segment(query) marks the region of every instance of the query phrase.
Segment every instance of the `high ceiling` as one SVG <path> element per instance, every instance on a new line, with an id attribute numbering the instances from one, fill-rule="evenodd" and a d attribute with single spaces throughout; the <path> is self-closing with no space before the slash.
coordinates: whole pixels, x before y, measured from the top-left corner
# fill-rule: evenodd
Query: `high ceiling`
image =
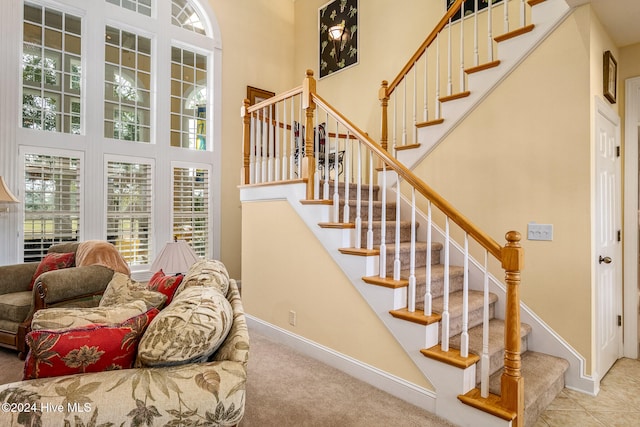
<path id="1" fill-rule="evenodd" d="M 599 19 L 618 47 L 622 47 L 640 42 L 640 0 L 566 0 L 570 6 L 575 6 L 587 3 L 591 3 L 594 10 Z"/>

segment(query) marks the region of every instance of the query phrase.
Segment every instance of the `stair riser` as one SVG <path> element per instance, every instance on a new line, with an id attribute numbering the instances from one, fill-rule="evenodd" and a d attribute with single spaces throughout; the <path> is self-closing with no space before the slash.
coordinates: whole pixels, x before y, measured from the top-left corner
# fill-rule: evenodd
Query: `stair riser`
<path id="1" fill-rule="evenodd" d="M 417 275 L 416 286 L 416 303 L 423 304 L 426 289 L 425 276 L 423 275 L 419 277 Z M 443 296 L 444 290 L 444 277 L 439 278 L 431 281 L 431 290 L 432 298 L 437 298 Z M 450 292 L 462 291 L 463 287 L 464 278 L 461 276 L 450 277 L 449 284 L 449 288 Z"/>

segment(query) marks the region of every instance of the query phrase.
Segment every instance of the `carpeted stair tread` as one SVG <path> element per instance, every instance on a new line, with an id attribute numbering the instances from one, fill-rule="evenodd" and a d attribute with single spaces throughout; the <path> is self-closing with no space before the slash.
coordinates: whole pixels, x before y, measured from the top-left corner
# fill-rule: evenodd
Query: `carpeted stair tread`
<path id="1" fill-rule="evenodd" d="M 415 249 L 416 254 L 415 265 L 416 270 L 426 267 L 426 254 L 427 246 L 426 242 L 416 242 Z M 409 242 L 402 242 L 398 245 L 399 249 L 399 258 L 401 262 L 401 267 L 403 270 L 409 268 L 410 263 L 411 243 Z M 387 253 L 386 262 L 387 271 L 393 272 L 393 268 L 395 260 L 396 245 L 387 243 L 386 248 Z M 434 265 L 439 264 L 440 260 L 440 252 L 443 245 L 439 243 L 432 243 L 431 250 L 431 264 Z M 387 240 L 389 240 L 389 236 L 387 236 Z M 380 245 L 377 245 L 378 250 Z"/>
<path id="2" fill-rule="evenodd" d="M 491 319 L 489 322 L 489 346 L 488 350 L 489 354 L 489 376 L 503 367 L 504 359 L 504 331 L 505 325 L 503 319 Z M 479 325 L 468 330 L 469 338 L 469 352 L 482 356 L 483 340 L 483 326 Z M 528 347 L 528 342 L 527 338 L 531 331 L 531 327 L 527 324 L 521 323 L 521 328 L 520 332 L 521 340 L 521 353 L 527 352 Z M 460 349 L 461 335 L 459 334 L 450 338 L 450 347 Z M 481 369 L 482 359 L 478 364 L 476 371 L 476 383 L 480 382 L 482 371 Z"/>
<path id="3" fill-rule="evenodd" d="M 360 191 L 362 201 L 363 200 L 368 200 L 369 194 L 369 184 L 361 184 Z M 349 183 L 349 199 L 356 199 L 357 183 Z M 345 186 L 344 182 L 339 182 L 338 188 L 338 192 L 340 199 L 344 199 L 345 191 Z M 327 199 L 331 199 L 335 191 L 335 185 L 334 181 L 329 181 L 329 188 L 328 192 Z M 379 197 L 378 198 L 380 187 L 377 185 L 372 185 L 373 199 L 378 201 Z M 320 199 L 324 198 L 324 182 L 322 179 L 319 184 L 319 189 Z"/>
<path id="4" fill-rule="evenodd" d="M 411 237 L 411 221 L 400 221 L 400 241 L 409 241 Z M 381 242 L 381 221 L 372 221 L 371 225 L 373 234 L 373 245 L 379 246 Z M 387 241 L 395 239 L 396 221 L 386 221 L 385 224 L 386 239 Z M 362 221 L 361 226 L 362 227 L 361 234 L 362 242 L 367 242 L 366 238 L 368 231 L 369 223 L 366 221 Z M 416 230 L 420 225 L 416 224 Z"/>
<path id="5" fill-rule="evenodd" d="M 450 292 L 449 299 L 450 336 L 454 336 L 460 333 L 462 329 L 462 309 L 463 291 Z M 480 291 L 469 290 L 468 297 L 468 306 L 469 310 L 468 321 L 468 328 L 472 328 L 481 324 L 483 319 L 484 294 Z M 437 313 L 443 313 L 443 297 L 437 297 L 432 300 L 432 310 Z M 495 304 L 498 298 L 494 293 L 489 293 L 489 317 L 491 320 L 494 316 Z M 416 310 L 424 310 L 424 304 L 416 302 Z"/>
<path id="6" fill-rule="evenodd" d="M 570 365 L 566 360 L 539 352 L 527 351 L 521 355 L 521 374 L 524 379 L 525 427 L 533 426 L 543 411 L 548 406 L 564 387 L 564 374 Z M 491 376 L 489 389 L 492 394 L 500 395 L 500 378 L 504 369 L 500 369 Z"/>
<path id="7" fill-rule="evenodd" d="M 373 200 L 373 220 L 381 220 L 382 216 L 382 201 Z M 357 201 L 353 199 L 348 201 L 349 209 L 349 221 L 353 222 L 357 212 Z M 368 198 L 365 200 L 361 200 L 361 220 L 368 220 L 369 205 Z M 386 220 L 395 220 L 396 209 L 395 204 L 391 204 L 387 203 L 386 208 Z M 340 199 L 339 206 L 340 221 L 344 223 L 344 199 Z"/>
<path id="8" fill-rule="evenodd" d="M 440 264 L 432 265 L 431 274 L 431 292 L 432 298 L 442 297 L 444 289 L 444 265 Z M 449 266 L 449 289 L 450 293 L 461 291 L 463 287 L 464 277 L 464 271 L 463 267 L 457 266 Z M 426 291 L 426 268 L 424 267 L 416 268 L 415 274 L 416 280 L 416 302 L 421 303 L 424 301 L 424 295 Z M 410 270 L 401 270 L 401 278 L 409 278 L 410 274 Z M 390 275 L 393 276 L 393 270 L 390 268 Z"/>

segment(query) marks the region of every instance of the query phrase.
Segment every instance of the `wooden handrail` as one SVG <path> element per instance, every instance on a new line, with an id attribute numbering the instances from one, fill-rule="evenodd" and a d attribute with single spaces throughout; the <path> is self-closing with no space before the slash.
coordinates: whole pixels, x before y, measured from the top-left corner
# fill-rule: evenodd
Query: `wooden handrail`
<path id="1" fill-rule="evenodd" d="M 278 102 L 296 95 L 301 94 L 303 91 L 302 85 L 282 93 L 276 95 L 270 98 L 266 99 L 248 107 L 246 112 L 250 113 L 261 110 L 261 109 L 272 105 Z"/>
<path id="2" fill-rule="evenodd" d="M 411 58 L 402 69 L 396 78 L 388 86 L 386 90 L 386 95 L 389 96 L 395 89 L 427 49 L 433 42 L 437 36 L 448 23 L 451 18 L 459 11 L 462 5 L 465 0 L 456 0 L 455 2 L 448 10 Z"/>
<path id="3" fill-rule="evenodd" d="M 365 142 L 369 147 L 385 164 L 390 166 L 400 176 L 437 207 L 466 232 L 476 240 L 498 260 L 502 260 L 502 246 L 476 226 L 452 205 L 406 167 L 392 156 L 364 132 L 317 94 L 313 94 L 313 98 L 315 103 L 339 118 L 344 126 L 359 139 Z"/>

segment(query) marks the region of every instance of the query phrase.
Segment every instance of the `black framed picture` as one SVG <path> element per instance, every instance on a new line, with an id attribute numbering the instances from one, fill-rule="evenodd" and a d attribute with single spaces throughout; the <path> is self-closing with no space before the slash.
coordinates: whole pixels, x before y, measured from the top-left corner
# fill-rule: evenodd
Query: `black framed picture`
<path id="1" fill-rule="evenodd" d="M 465 16 L 472 14 L 476 11 L 475 8 L 475 0 L 466 0 L 464 3 L 464 12 Z M 503 2 L 501 0 L 477 0 L 478 6 L 478 11 L 485 9 L 491 4 L 495 4 Z M 451 21 L 454 22 L 460 19 L 461 13 L 461 9 L 452 17 Z M 445 0 L 447 11 L 456 0 Z"/>
<path id="2" fill-rule="evenodd" d="M 604 54 L 603 63 L 603 89 L 604 97 L 611 103 L 616 103 L 617 93 L 617 62 L 614 57 L 610 51 L 606 51 Z"/>
<path id="3" fill-rule="evenodd" d="M 319 77 L 322 78 L 331 74 L 349 67 L 358 63 L 358 0 L 334 0 L 319 8 Z"/>

